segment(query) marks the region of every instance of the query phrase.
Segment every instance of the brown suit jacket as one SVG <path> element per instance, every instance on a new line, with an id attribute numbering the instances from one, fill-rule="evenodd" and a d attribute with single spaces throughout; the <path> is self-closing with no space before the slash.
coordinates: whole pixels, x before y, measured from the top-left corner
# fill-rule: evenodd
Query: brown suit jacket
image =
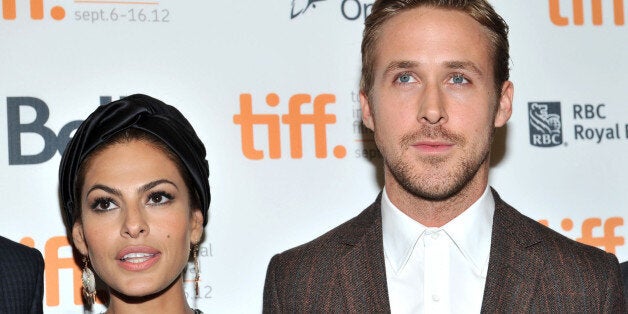
<path id="1" fill-rule="evenodd" d="M 523 215 L 500 199 L 497 193 L 493 191 L 496 203 L 488 272 L 481 313 L 539 312 L 544 313 L 625 313 L 619 264 L 615 256 L 599 249 L 575 242 Z M 380 207 L 381 194 L 374 203 L 357 216 L 314 240 L 310 242 L 277 255 L 272 258 L 268 267 L 264 291 L 263 313 L 319 312 L 390 312 L 386 280 Z"/>

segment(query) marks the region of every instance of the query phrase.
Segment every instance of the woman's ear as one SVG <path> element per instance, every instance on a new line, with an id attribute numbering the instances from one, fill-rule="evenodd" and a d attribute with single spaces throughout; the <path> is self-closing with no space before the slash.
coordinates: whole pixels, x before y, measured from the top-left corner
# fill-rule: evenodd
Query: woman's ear
<path id="1" fill-rule="evenodd" d="M 192 243 L 197 245 L 200 241 L 203 234 L 203 224 L 204 218 L 203 220 L 203 215 L 200 209 L 193 209 L 192 215 L 191 228 L 190 238 Z"/>
<path id="2" fill-rule="evenodd" d="M 74 244 L 76 248 L 82 255 L 86 255 L 88 254 L 87 245 L 85 241 L 84 232 L 82 224 L 82 223 L 78 222 L 78 221 L 74 223 L 72 230 L 72 235 Z"/>

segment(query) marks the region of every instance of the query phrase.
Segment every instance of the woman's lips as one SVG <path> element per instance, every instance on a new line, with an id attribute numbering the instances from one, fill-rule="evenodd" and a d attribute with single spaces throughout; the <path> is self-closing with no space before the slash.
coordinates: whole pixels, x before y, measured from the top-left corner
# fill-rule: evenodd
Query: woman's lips
<path id="1" fill-rule="evenodd" d="M 160 259 L 161 253 L 156 249 L 151 247 L 145 246 L 133 246 L 131 247 L 127 247 L 122 250 L 117 254 L 116 259 L 118 260 L 118 264 L 123 268 L 130 271 L 140 271 L 148 269 L 153 265 Z"/>

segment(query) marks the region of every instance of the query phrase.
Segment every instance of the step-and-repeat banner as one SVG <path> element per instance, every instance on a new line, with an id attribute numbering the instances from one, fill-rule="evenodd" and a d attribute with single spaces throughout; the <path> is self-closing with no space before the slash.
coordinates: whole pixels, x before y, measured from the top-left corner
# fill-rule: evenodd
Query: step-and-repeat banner
<path id="1" fill-rule="evenodd" d="M 79 268 L 74 262 L 60 214 L 57 174 L 61 153 L 81 120 L 102 103 L 138 92 L 149 94 L 179 108 L 188 117 L 207 147 L 212 195 L 211 216 L 200 252 L 201 279 L 200 294 L 195 298 L 191 284 L 186 287 L 190 303 L 208 312 L 260 312 L 266 267 L 271 255 L 308 241 L 355 215 L 374 200 L 382 185 L 381 158 L 361 122 L 358 95 L 361 32 L 372 5 L 372 0 L 191 1 L 159 0 L 134 1 L 70 0 L 1 0 L 0 33 L 0 196 L 0 234 L 41 250 L 45 258 L 45 313 L 81 312 Z M 621 0 L 493 0 L 494 7 L 509 22 L 515 99 L 513 116 L 505 128 L 496 133 L 490 182 L 513 207 L 569 237 L 616 254 L 620 261 L 628 260 L 626 243 L 628 199 L 626 191 L 628 140 L 628 29 L 626 19 L 628 6 Z M 287 124 L 285 117 L 307 116 Z M 193 267 L 189 267 L 187 278 L 193 278 Z"/>

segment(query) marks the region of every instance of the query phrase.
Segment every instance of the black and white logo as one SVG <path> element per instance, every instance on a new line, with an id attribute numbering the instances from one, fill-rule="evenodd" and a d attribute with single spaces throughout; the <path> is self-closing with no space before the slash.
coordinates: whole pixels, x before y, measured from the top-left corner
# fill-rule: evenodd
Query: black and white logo
<path id="1" fill-rule="evenodd" d="M 561 109 L 560 102 L 528 102 L 529 116 L 530 140 L 531 145 L 539 147 L 552 147 L 560 145 L 563 143 L 563 137 L 561 115 Z"/>
<path id="2" fill-rule="evenodd" d="M 341 1 L 337 1 L 339 12 L 344 19 L 350 21 L 365 21 L 366 17 L 370 14 L 374 0 L 343 0 Z M 291 20 L 295 20 L 298 17 L 314 13 L 313 11 L 319 7 L 319 2 L 328 1 L 326 0 L 291 0 L 291 11 L 290 16 Z M 321 8 L 328 9 L 333 9 L 334 7 L 332 1 L 323 5 L 321 3 Z M 334 11 L 326 11 L 329 13 Z"/>
<path id="3" fill-rule="evenodd" d="M 316 2 L 326 1 L 324 0 L 292 0 L 291 19 L 293 19 L 302 14 L 303 14 L 311 8 L 314 9 L 316 8 Z"/>

